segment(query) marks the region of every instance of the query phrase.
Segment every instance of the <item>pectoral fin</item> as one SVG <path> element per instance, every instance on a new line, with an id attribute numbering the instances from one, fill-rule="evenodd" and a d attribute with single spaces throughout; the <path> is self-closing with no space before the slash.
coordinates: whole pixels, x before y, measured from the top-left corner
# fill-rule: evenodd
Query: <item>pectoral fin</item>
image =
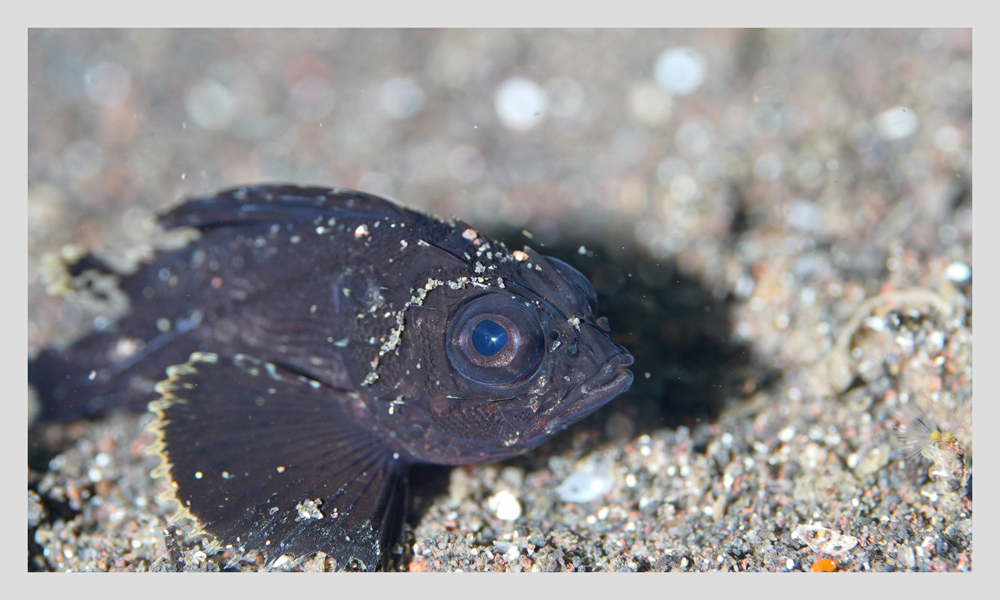
<path id="1" fill-rule="evenodd" d="M 386 562 L 389 548 L 400 536 L 405 515 L 408 461 L 384 439 L 374 423 L 366 420 L 354 394 L 323 385 L 277 366 L 242 355 L 230 358 L 195 352 L 188 363 L 169 368 L 169 378 L 156 387 L 163 397 L 149 405 L 159 417 L 149 426 L 159 437 L 152 450 L 162 455 L 163 463 L 153 474 L 168 479 L 181 510 L 173 517 L 192 517 L 200 531 L 212 535 L 214 549 L 231 551 L 234 561 L 251 552 L 260 553 L 268 565 L 284 555 L 299 559 L 320 550 L 336 559 L 337 567 L 372 570 Z"/>

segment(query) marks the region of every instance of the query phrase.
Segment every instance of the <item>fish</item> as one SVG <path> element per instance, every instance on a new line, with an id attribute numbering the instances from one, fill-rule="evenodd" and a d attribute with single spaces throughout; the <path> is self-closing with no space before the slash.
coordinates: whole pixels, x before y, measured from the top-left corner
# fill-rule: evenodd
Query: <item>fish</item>
<path id="1" fill-rule="evenodd" d="M 48 348 L 29 361 L 29 378 L 41 405 L 35 424 L 98 418 L 112 410 L 153 411 L 151 451 L 162 459 L 152 475 L 169 481 L 168 497 L 177 503 L 171 522 L 190 519 L 192 535 L 204 535 L 209 553 L 229 551 L 232 563 L 256 552 L 268 566 L 325 552 L 340 570 L 378 570 L 389 566 L 390 549 L 403 534 L 411 466 L 420 463 L 458 465 L 498 461 L 524 453 L 629 389 L 633 356 L 611 339 L 608 319 L 596 317 L 597 293 L 589 281 L 570 265 L 527 248 L 512 251 L 456 217 L 445 221 L 360 191 L 288 185 L 243 186 L 190 200 L 157 217 L 161 227 L 195 232 L 184 248 L 161 250 L 131 273 L 120 272 L 89 253 L 66 265 L 67 288 L 113 290 L 129 306 L 124 315 L 63 348 Z"/>

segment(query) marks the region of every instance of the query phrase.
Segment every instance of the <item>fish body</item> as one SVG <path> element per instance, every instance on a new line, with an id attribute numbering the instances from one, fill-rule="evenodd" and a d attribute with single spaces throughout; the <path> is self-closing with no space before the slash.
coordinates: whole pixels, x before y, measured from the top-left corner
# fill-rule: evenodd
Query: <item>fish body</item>
<path id="1" fill-rule="evenodd" d="M 45 350 L 29 363 L 29 378 L 42 402 L 39 422 L 93 417 L 118 408 L 155 411 L 156 452 L 164 459 L 155 474 L 169 479 L 179 512 L 235 558 L 256 551 L 270 564 L 282 556 L 300 557 L 323 550 L 341 566 L 370 570 L 382 564 L 402 530 L 410 465 L 416 463 L 463 464 L 497 460 L 523 453 L 625 391 L 631 383 L 631 356 L 608 337 L 606 321 L 596 319 L 596 292 L 574 268 L 527 248 L 513 252 L 459 220 L 442 221 L 367 194 L 347 190 L 282 186 L 233 188 L 208 198 L 193 199 L 160 217 L 163 227 L 194 227 L 201 235 L 182 250 L 162 252 L 131 274 L 119 274 L 89 255 L 68 268 L 78 285 L 113 276 L 131 307 L 122 318 L 62 349 Z"/>

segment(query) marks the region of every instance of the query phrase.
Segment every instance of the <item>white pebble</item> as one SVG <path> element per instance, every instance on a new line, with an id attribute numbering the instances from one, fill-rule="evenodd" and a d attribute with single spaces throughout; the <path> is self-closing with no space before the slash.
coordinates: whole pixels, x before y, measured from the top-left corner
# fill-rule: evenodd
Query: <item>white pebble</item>
<path id="1" fill-rule="evenodd" d="M 488 499 L 488 505 L 491 510 L 494 511 L 497 517 L 502 520 L 511 521 L 518 519 L 522 513 L 522 508 L 519 500 L 507 491 L 502 491 Z"/>
<path id="2" fill-rule="evenodd" d="M 881 138 L 886 141 L 905 138 L 915 134 L 919 127 L 919 120 L 915 112 L 911 108 L 900 106 L 888 110 L 880 114 L 876 119 L 876 128 Z"/>
<path id="3" fill-rule="evenodd" d="M 521 77 L 514 77 L 503 82 L 496 92 L 495 97 L 495 109 L 502 124 L 509 129 L 523 131 L 530 130 L 544 120 L 548 107 L 548 101 L 545 93 L 539 85 L 529 79 Z"/>
<path id="4" fill-rule="evenodd" d="M 927 338 L 927 349 L 931 352 L 935 353 L 939 352 L 944 348 L 945 338 L 943 331 L 933 331 Z"/>
<path id="5" fill-rule="evenodd" d="M 881 332 L 885 330 L 887 325 L 884 317 L 873 316 L 868 318 L 864 320 L 864 323 L 867 328 L 877 332 Z"/>
<path id="6" fill-rule="evenodd" d="M 707 62 L 703 55 L 692 48 L 682 47 L 676 47 L 667 50 L 659 55 L 654 68 L 654 77 L 660 86 L 674 95 L 683 96 L 690 94 L 702 84 L 706 76 L 707 70 Z"/>
<path id="7" fill-rule="evenodd" d="M 277 558 L 271 566 L 274 569 L 279 568 L 283 566 L 291 561 L 291 557 L 288 555 L 282 555 Z"/>
<path id="8" fill-rule="evenodd" d="M 965 282 L 971 278 L 971 269 L 965 262 L 954 262 L 949 265 L 946 270 L 946 277 L 950 280 L 957 283 Z"/>

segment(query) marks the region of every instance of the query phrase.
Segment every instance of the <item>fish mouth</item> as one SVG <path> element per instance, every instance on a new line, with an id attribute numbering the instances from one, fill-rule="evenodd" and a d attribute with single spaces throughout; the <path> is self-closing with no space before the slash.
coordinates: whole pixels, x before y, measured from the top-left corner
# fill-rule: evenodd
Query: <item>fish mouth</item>
<path id="1" fill-rule="evenodd" d="M 635 377 L 627 367 L 634 363 L 633 356 L 623 351 L 609 359 L 601 369 L 599 373 L 583 384 L 573 389 L 567 394 L 562 403 L 566 408 L 557 418 L 551 429 L 553 432 L 589 415 L 629 389 Z"/>

